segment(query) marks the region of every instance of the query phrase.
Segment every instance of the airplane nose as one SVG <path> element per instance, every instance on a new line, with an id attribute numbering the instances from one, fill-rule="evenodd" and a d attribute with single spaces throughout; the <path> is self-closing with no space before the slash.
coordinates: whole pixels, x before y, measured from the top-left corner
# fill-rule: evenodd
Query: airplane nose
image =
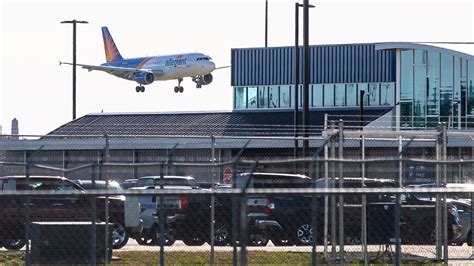
<path id="1" fill-rule="evenodd" d="M 212 72 L 215 68 L 215 63 L 210 61 L 208 63 L 209 72 Z"/>

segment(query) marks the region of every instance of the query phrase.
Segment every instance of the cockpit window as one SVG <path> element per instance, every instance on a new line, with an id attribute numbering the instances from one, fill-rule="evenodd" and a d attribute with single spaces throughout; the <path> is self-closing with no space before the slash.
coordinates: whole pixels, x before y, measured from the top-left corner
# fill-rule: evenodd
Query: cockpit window
<path id="1" fill-rule="evenodd" d="M 209 57 L 208 57 L 200 57 L 195 60 L 197 61 L 203 61 L 201 60 L 209 61 L 213 59 Z"/>

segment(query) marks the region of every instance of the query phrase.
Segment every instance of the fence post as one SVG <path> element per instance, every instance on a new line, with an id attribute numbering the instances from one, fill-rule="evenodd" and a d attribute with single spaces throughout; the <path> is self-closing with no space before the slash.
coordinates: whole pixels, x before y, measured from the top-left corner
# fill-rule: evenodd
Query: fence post
<path id="1" fill-rule="evenodd" d="M 29 242 L 30 236 L 30 207 L 31 201 L 30 196 L 26 196 L 25 220 L 25 265 L 27 266 L 31 265 L 30 250 L 30 246 Z M 30 155 L 28 151 L 24 151 L 25 170 L 25 179 L 27 187 L 31 186 L 30 185 L 30 168 L 31 160 Z"/>
<path id="2" fill-rule="evenodd" d="M 394 227 L 395 247 L 395 264 L 400 266 L 401 262 L 401 248 L 400 229 L 401 209 L 401 205 L 400 194 L 396 194 L 396 199 L 394 213 L 395 211 L 394 219 L 395 219 L 394 223 L 395 229 Z M 399 145 L 398 149 L 399 157 L 399 180 L 398 184 L 401 188 L 403 183 L 402 180 L 402 171 L 403 167 L 402 163 L 403 141 L 402 135 L 398 137 L 399 141 Z"/>
<path id="3" fill-rule="evenodd" d="M 312 264 L 313 266 L 317 265 L 317 255 L 316 251 L 317 235 L 317 215 L 317 200 L 316 196 L 312 193 L 311 200 L 311 224 L 313 229 L 312 232 L 312 254 Z"/>
<path id="4" fill-rule="evenodd" d="M 437 261 L 441 261 L 441 232 L 440 201 L 440 197 L 438 193 L 436 194 L 435 213 L 435 223 L 436 229 L 435 227 L 436 235 L 436 259 Z M 440 187 L 440 176 L 441 168 L 439 164 L 440 156 L 441 158 L 442 136 L 442 125 L 443 124 L 439 123 L 437 129 L 436 153 L 436 187 Z"/>
<path id="5" fill-rule="evenodd" d="M 445 192 L 443 195 L 443 208 L 442 212 L 443 222 L 443 247 L 444 245 L 443 254 L 443 259 L 445 264 L 447 265 L 448 261 L 448 231 L 447 226 L 448 228 L 447 219 L 447 196 Z M 447 128 L 445 124 L 442 124 L 442 150 L 441 148 L 442 156 L 442 160 L 445 161 L 447 160 Z M 442 185 L 445 186 L 447 182 L 447 166 L 444 162 L 443 165 L 443 176 Z"/>
<path id="6" fill-rule="evenodd" d="M 238 232 L 237 228 L 238 224 L 238 214 L 237 210 L 238 204 L 237 198 L 233 193 L 232 195 L 232 236 L 233 256 L 233 266 L 237 266 L 238 264 L 237 242 L 237 236 Z M 235 180 L 235 171 L 233 171 L 233 180 Z"/>
<path id="7" fill-rule="evenodd" d="M 159 194 L 159 224 L 160 244 L 159 242 L 160 247 L 159 260 L 160 266 L 164 266 L 164 253 L 165 231 L 165 220 L 164 199 L 163 194 Z M 160 167 L 160 191 L 162 191 L 164 187 L 164 162 L 161 162 Z"/>
<path id="8" fill-rule="evenodd" d="M 211 211 L 210 216 L 211 214 L 210 221 L 210 243 L 211 247 L 210 256 L 210 265 L 214 265 L 215 261 L 214 239 L 215 235 L 215 196 L 213 193 L 211 196 Z M 214 183 L 216 180 L 215 164 L 216 160 L 215 155 L 215 138 L 212 134 L 211 137 L 211 154 L 212 170 L 211 168 L 212 182 Z"/>
<path id="9" fill-rule="evenodd" d="M 362 252 L 364 265 L 368 265 L 368 256 L 367 235 L 367 203 L 366 194 L 362 194 L 362 226 L 361 230 L 362 234 L 361 239 L 362 237 Z M 365 136 L 361 134 L 361 156 L 363 161 L 361 165 L 361 178 L 362 182 L 361 186 L 365 188 L 365 161 L 364 163 L 365 157 Z"/>
<path id="10" fill-rule="evenodd" d="M 237 209 L 239 201 L 235 195 L 236 194 L 232 194 L 232 231 L 233 253 L 233 266 L 237 266 L 238 262 L 237 245 L 237 236 L 238 232 L 237 228 L 239 219 L 238 218 L 238 214 Z M 232 161 L 232 167 L 235 171 L 232 171 L 232 179 L 235 182 L 237 163 L 243 153 L 246 149 L 249 144 L 250 144 L 251 140 L 248 140 L 246 143 L 239 151 L 234 157 Z M 246 216 L 246 212 L 242 215 Z"/>
<path id="11" fill-rule="evenodd" d="M 324 245 L 323 254 L 326 261 L 327 261 L 328 257 L 328 216 L 329 206 L 328 208 L 329 200 L 328 195 L 324 195 L 324 224 L 323 241 Z M 328 162 L 328 146 L 326 142 L 324 145 L 324 174 L 325 188 L 328 188 L 329 184 L 329 180 L 328 177 L 329 173 Z M 328 120 L 328 116 L 326 112 L 324 122 L 324 131 L 322 132 L 322 136 L 327 139 Z"/>
<path id="12" fill-rule="evenodd" d="M 108 194 L 106 194 L 105 199 L 105 222 L 106 220 L 105 229 L 105 260 L 105 264 L 109 264 L 108 258 L 108 249 L 113 247 L 109 247 L 109 240 L 108 242 L 109 236 L 109 225 L 110 221 L 109 216 L 109 198 Z M 110 141 L 109 136 L 105 133 L 105 138 L 104 159 L 103 161 L 106 163 L 109 161 L 109 149 Z M 109 170 L 105 169 L 105 175 L 106 187 L 108 187 L 108 171 Z M 104 168 L 101 169 L 104 170 Z"/>
<path id="13" fill-rule="evenodd" d="M 341 193 L 339 196 L 339 209 L 338 207 L 339 215 L 339 253 L 339 261 L 341 265 L 344 261 L 344 214 L 343 210 L 344 206 L 344 201 L 343 196 Z M 338 141 L 338 160 L 343 160 L 343 156 L 344 136 L 343 131 L 344 123 L 342 119 L 339 120 Z M 339 188 L 343 188 L 343 180 L 344 176 L 343 167 L 343 163 L 344 162 L 340 161 L 338 165 L 339 167 Z"/>
<path id="14" fill-rule="evenodd" d="M 330 211 L 331 217 L 331 242 L 332 248 L 331 252 L 332 260 L 336 261 L 336 204 L 336 198 L 334 194 L 332 194 L 331 197 L 331 213 Z M 330 145 L 330 158 L 334 160 L 336 156 L 335 153 L 335 147 L 336 135 L 334 134 L 335 130 L 335 122 L 331 121 L 330 127 L 332 132 Z M 330 167 L 331 165 L 331 188 L 335 188 L 336 183 L 335 162 L 331 162 Z"/>
<path id="15" fill-rule="evenodd" d="M 247 266 L 247 240 L 249 236 L 248 228 L 247 213 L 247 205 L 246 188 L 244 188 L 244 189 L 240 198 L 239 197 L 240 207 L 240 241 L 241 251 L 240 258 L 240 265 L 243 266 Z"/>
<path id="16" fill-rule="evenodd" d="M 92 196 L 91 198 L 90 196 L 91 208 L 91 263 L 92 265 L 96 265 L 96 260 L 97 256 L 96 251 L 96 246 L 97 242 L 96 233 L 97 227 L 96 229 L 97 209 L 96 197 Z M 95 190 L 95 182 L 98 168 L 95 163 L 92 167 L 92 174 L 91 178 L 92 182 L 92 186 Z M 97 158 L 97 163 L 99 163 L 100 159 L 101 158 Z"/>

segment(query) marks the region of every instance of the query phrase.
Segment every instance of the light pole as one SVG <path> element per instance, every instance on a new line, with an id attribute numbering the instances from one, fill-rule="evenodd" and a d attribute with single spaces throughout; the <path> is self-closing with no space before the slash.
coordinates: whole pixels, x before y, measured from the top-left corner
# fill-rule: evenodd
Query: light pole
<path id="1" fill-rule="evenodd" d="M 82 24 L 86 24 L 89 22 L 85 21 L 72 20 L 70 21 L 61 21 L 62 24 L 73 24 L 73 65 L 72 63 L 73 69 L 73 120 L 76 119 L 76 24 L 78 23 Z"/>
<path id="2" fill-rule="evenodd" d="M 295 37 L 294 60 L 294 82 L 295 90 L 294 97 L 295 95 L 294 104 L 294 134 L 295 140 L 294 155 L 296 158 L 299 144 L 297 139 L 298 135 L 299 113 L 299 76 L 300 72 L 299 65 L 299 12 L 298 8 L 303 6 L 304 23 L 303 34 L 304 32 L 303 49 L 303 120 L 303 136 L 308 137 L 307 127 L 309 123 L 309 78 L 310 74 L 309 63 L 309 50 L 308 46 L 309 38 L 309 8 L 314 8 L 315 6 L 309 4 L 308 0 L 304 0 L 304 4 L 295 3 Z M 302 155 L 306 156 L 308 151 L 309 141 L 304 139 L 303 144 L 303 151 Z"/>
<path id="3" fill-rule="evenodd" d="M 309 119 L 309 89 L 310 67 L 310 62 L 309 39 L 309 8 L 311 7 L 309 4 L 309 0 L 304 0 L 303 3 L 303 126 L 304 134 L 303 134 L 305 138 L 309 137 L 308 131 Z M 303 143 L 303 156 L 307 156 L 309 148 L 309 140 L 305 139 Z"/>
<path id="4" fill-rule="evenodd" d="M 266 0 L 265 3 L 265 47 L 268 47 L 268 0 Z"/>

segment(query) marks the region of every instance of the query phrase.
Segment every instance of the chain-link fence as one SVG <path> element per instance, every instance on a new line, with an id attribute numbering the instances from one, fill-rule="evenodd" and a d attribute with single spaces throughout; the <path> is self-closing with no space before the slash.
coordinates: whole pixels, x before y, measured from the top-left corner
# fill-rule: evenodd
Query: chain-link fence
<path id="1" fill-rule="evenodd" d="M 132 264 L 158 263 L 197 264 L 241 264 L 378 263 L 423 262 L 463 260 L 472 263 L 472 213 L 474 133 L 449 131 L 442 125 L 435 131 L 405 131 L 355 130 L 344 126 L 343 120 L 327 124 L 321 135 L 306 137 L 237 137 L 211 136 L 207 137 L 123 136 L 42 136 L 38 138 L 3 137 L 0 141 L 1 159 L 0 164 L 1 259 L 3 263 L 47 264 L 51 263 Z"/>

